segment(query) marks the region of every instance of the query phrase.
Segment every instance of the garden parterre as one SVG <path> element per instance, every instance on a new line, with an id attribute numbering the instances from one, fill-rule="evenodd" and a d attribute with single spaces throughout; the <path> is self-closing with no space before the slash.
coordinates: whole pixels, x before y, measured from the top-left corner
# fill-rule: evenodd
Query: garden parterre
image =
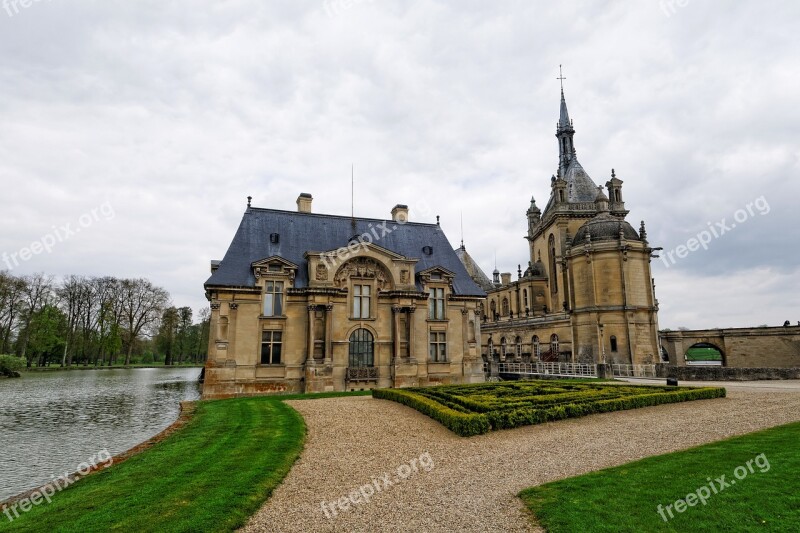
<path id="1" fill-rule="evenodd" d="M 693 388 L 683 387 L 623 385 L 605 382 L 595 383 L 564 380 L 539 380 L 397 389 L 378 389 L 373 391 L 373 397 L 396 401 L 413 408 L 441 423 L 457 434 L 467 436 L 485 433 L 491 430 L 505 429 L 597 413 L 638 408 L 668 403 L 724 397 L 726 389 L 714 387 Z"/>

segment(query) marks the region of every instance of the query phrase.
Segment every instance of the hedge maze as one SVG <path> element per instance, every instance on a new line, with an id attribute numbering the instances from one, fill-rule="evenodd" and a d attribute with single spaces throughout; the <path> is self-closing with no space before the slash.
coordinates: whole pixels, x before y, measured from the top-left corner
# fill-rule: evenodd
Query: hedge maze
<path id="1" fill-rule="evenodd" d="M 557 380 L 542 380 L 439 386 L 422 388 L 376 389 L 372 391 L 373 397 L 395 401 L 413 408 L 439 422 L 459 436 L 468 436 L 482 434 L 492 430 L 506 429 L 592 414 L 645 407 L 669 403 L 725 397 L 725 388 L 707 387 L 702 388 L 624 385 Z"/>

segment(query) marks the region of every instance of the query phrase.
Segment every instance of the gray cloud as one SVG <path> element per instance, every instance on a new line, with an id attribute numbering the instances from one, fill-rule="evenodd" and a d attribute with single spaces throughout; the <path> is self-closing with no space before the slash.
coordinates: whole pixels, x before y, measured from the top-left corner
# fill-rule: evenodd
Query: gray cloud
<path id="1" fill-rule="evenodd" d="M 557 162 L 554 128 L 558 109 L 557 65 L 565 64 L 565 87 L 581 162 L 596 182 L 604 184 L 613 166 L 622 180 L 631 223 L 646 219 L 652 243 L 670 250 L 762 194 L 770 202 L 770 214 L 756 217 L 667 269 L 654 261 L 663 327 L 745 325 L 800 319 L 791 297 L 800 260 L 796 239 L 799 153 L 800 73 L 796 70 L 798 5 L 783 2 L 751 2 L 723 5 L 690 1 L 667 16 L 659 2 L 554 5 L 542 2 L 362 2 L 333 10 L 331 2 L 93 2 L 39 1 L 10 18 L 0 9 L 0 181 L 4 200 L 0 218 L 0 252 L 14 252 L 107 201 L 117 214 L 17 267 L 16 272 L 85 273 L 148 277 L 169 289 L 177 303 L 201 307 L 209 259 L 223 256 L 250 194 L 258 206 L 292 209 L 299 191 L 314 193 L 315 211 L 348 214 L 350 164 L 356 164 L 356 213 L 384 217 L 395 203 L 405 203 L 430 222 L 439 214 L 450 241 L 457 246 L 462 210 L 467 248 L 484 267 L 512 271 L 526 262 L 525 213 L 531 194 L 544 206 Z"/>

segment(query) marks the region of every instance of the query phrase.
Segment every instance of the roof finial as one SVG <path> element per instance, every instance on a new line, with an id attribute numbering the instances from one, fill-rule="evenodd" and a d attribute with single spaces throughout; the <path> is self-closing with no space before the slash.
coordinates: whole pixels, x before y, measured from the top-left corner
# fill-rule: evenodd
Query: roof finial
<path id="1" fill-rule="evenodd" d="M 611 176 L 613 178 L 617 177 L 616 176 L 615 173 L 615 169 L 613 168 L 612 167 Z"/>
<path id="2" fill-rule="evenodd" d="M 438 215 L 436 215 L 437 226 L 441 225 L 440 224 L 440 216 Z"/>
<path id="3" fill-rule="evenodd" d="M 460 213 L 461 236 L 461 249 L 465 249 L 464 245 L 464 241 L 463 222 L 463 209 Z"/>
<path id="4" fill-rule="evenodd" d="M 250 208 L 251 206 L 251 204 L 252 196 L 247 196 L 247 207 Z"/>
<path id="5" fill-rule="evenodd" d="M 562 70 L 562 66 L 560 63 L 559 68 L 559 70 L 560 76 L 556 78 L 556 79 L 560 80 L 561 90 L 563 96 L 563 80 L 567 79 L 564 77 L 563 76 Z"/>

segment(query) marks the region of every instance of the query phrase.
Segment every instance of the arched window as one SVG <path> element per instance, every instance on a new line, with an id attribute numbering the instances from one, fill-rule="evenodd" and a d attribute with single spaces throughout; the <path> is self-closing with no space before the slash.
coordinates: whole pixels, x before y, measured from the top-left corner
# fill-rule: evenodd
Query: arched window
<path id="1" fill-rule="evenodd" d="M 370 367 L 374 366 L 374 339 L 372 333 L 365 329 L 357 329 L 351 335 L 349 341 L 349 367 Z"/>
<path id="2" fill-rule="evenodd" d="M 553 334 L 551 337 L 550 345 L 551 353 L 556 357 L 559 353 L 559 340 L 557 335 Z"/>
<path id="3" fill-rule="evenodd" d="M 494 355 L 493 350 L 493 342 L 491 338 L 490 337 L 487 343 L 487 352 L 488 352 L 487 356 L 489 360 L 493 360 Z"/>
<path id="4" fill-rule="evenodd" d="M 548 246 L 549 250 L 549 262 L 550 264 L 549 281 L 552 295 L 558 293 L 557 269 L 556 266 L 556 250 L 555 239 L 552 233 L 549 238 L 549 242 Z"/>
<path id="5" fill-rule="evenodd" d="M 508 298 L 504 297 L 502 301 L 502 316 L 508 316 L 510 311 Z"/>
<path id="6" fill-rule="evenodd" d="M 494 319 L 496 315 L 496 304 L 495 300 L 492 300 L 490 303 L 491 318 Z"/>
<path id="7" fill-rule="evenodd" d="M 505 359 L 505 358 L 507 354 L 507 347 L 506 338 L 502 336 L 501 341 L 501 353 L 500 351 L 501 358 Z"/>
<path id="8" fill-rule="evenodd" d="M 538 336 L 534 335 L 532 339 L 532 350 L 533 356 L 536 360 L 540 360 L 541 358 L 541 350 L 539 338 Z"/>
<path id="9" fill-rule="evenodd" d="M 515 355 L 518 359 L 522 357 L 522 346 L 521 337 L 517 336 L 515 340 Z"/>
<path id="10" fill-rule="evenodd" d="M 610 341 L 611 351 L 613 352 L 617 352 L 618 350 L 618 345 L 616 336 L 612 336 L 610 337 Z"/>
<path id="11" fill-rule="evenodd" d="M 479 305 L 478 314 L 478 318 L 482 318 L 484 314 L 485 311 L 483 302 L 482 301 Z"/>

